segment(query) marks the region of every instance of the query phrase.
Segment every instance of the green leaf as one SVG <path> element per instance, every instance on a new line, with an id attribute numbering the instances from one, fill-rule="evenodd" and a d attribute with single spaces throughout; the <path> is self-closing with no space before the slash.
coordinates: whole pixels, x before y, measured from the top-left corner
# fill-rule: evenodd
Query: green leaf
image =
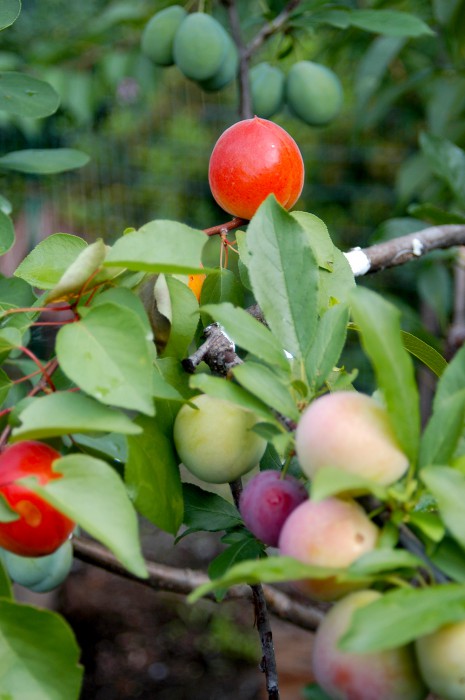
<path id="1" fill-rule="evenodd" d="M 401 37 L 382 36 L 376 38 L 367 49 L 359 63 L 356 71 L 355 80 L 355 92 L 358 111 L 365 110 L 370 99 L 375 93 L 381 85 L 387 70 L 391 62 L 398 54 L 405 44 L 405 39 Z"/>
<path id="2" fill-rule="evenodd" d="M 330 236 L 326 225 L 320 218 L 313 214 L 306 212 L 295 211 L 290 214 L 300 225 L 307 235 L 308 239 L 316 258 L 319 267 L 331 271 L 333 267 L 335 252 L 335 248 Z"/>
<path id="3" fill-rule="evenodd" d="M 465 204 L 465 151 L 446 139 L 423 132 L 420 135 L 420 143 L 421 149 L 434 173 L 448 184 L 452 192 L 459 202 L 463 205 Z"/>
<path id="4" fill-rule="evenodd" d="M 0 552 L 0 598 L 13 600 L 13 595 L 12 582 L 9 576 L 5 566 L 3 562 L 2 552 Z"/>
<path id="5" fill-rule="evenodd" d="M 351 572 L 365 576 L 377 575 L 401 569 L 411 569 L 415 570 L 424 565 L 423 561 L 418 557 L 411 553 L 405 550 L 399 549 L 379 548 L 365 554 L 358 558 L 349 568 Z"/>
<path id="6" fill-rule="evenodd" d="M 436 391 L 433 404 L 433 410 L 438 407 L 444 402 L 458 393 L 465 389 L 465 346 L 462 346 L 455 354 L 443 373 L 436 387 Z"/>
<path id="7" fill-rule="evenodd" d="M 203 373 L 199 373 L 191 377 L 190 382 L 190 386 L 210 395 L 219 398 L 230 401 L 238 405 L 247 410 L 253 411 L 256 415 L 273 424 L 277 424 L 277 421 L 272 411 L 261 401 L 240 386 L 222 378 L 216 377 Z"/>
<path id="8" fill-rule="evenodd" d="M 65 272 L 87 245 L 85 241 L 80 237 L 64 233 L 58 233 L 49 236 L 36 246 L 24 259 L 15 271 L 15 276 L 24 280 L 32 286 L 41 289 L 53 289 L 58 283 Z"/>
<path id="9" fill-rule="evenodd" d="M 64 373 L 83 390 L 97 399 L 108 404 L 141 411 L 152 416 L 154 412 L 152 397 L 152 357 L 145 329 L 136 314 L 129 309 L 112 303 L 107 303 L 89 309 L 85 316 L 80 321 L 63 326 L 57 334 L 56 345 L 57 358 Z"/>
<path id="10" fill-rule="evenodd" d="M 200 305 L 225 303 L 226 302 L 240 306 L 243 304 L 244 295 L 243 289 L 236 276 L 231 270 L 223 269 L 208 275 L 203 284 L 200 297 Z"/>
<path id="11" fill-rule="evenodd" d="M 225 530 L 242 525 L 242 520 L 238 510 L 233 504 L 216 494 L 202 489 L 194 484 L 184 483 L 182 487 L 184 500 L 184 513 L 183 522 L 188 528 L 190 532 L 203 530 L 213 532 Z"/>
<path id="12" fill-rule="evenodd" d="M 93 537 L 107 546 L 129 571 L 142 578 L 147 577 L 146 567 L 141 553 L 137 517 L 122 480 L 113 468 L 103 461 L 83 454 L 72 454 L 54 461 L 53 469 L 62 475 L 62 478 L 51 480 L 41 487 L 33 477 L 23 480 L 30 488 L 82 527 Z"/>
<path id="13" fill-rule="evenodd" d="M 13 24 L 19 15 L 21 10 L 21 0 L 3 0 L 0 7 L 0 30 L 2 30 L 9 26 Z"/>
<path id="14" fill-rule="evenodd" d="M 248 268 L 254 294 L 271 330 L 283 348 L 287 350 L 297 359 L 301 359 L 307 355 L 316 328 L 318 299 L 318 265 L 308 239 L 308 235 L 297 221 L 279 205 L 271 194 L 260 207 L 248 226 L 247 235 L 248 258 L 246 264 Z"/>
<path id="15" fill-rule="evenodd" d="M 17 72 L 0 72 L 0 109 L 9 113 L 30 118 L 39 118 L 51 115 L 57 110 L 60 102 L 59 96 L 49 84 L 34 77 Z"/>
<path id="16" fill-rule="evenodd" d="M 450 212 L 444 209 L 442 209 L 430 203 L 425 203 L 423 204 L 413 204 L 408 207 L 408 213 L 412 216 L 435 225 L 454 224 L 465 224 L 465 215 L 454 212 Z"/>
<path id="17" fill-rule="evenodd" d="M 302 692 L 302 697 L 306 700 L 332 700 L 329 695 L 327 695 L 317 684 L 313 683 L 304 688 Z"/>
<path id="18" fill-rule="evenodd" d="M 239 541 L 234 543 L 216 557 L 210 564 L 208 568 L 209 577 L 213 579 L 222 577 L 233 566 L 240 562 L 258 558 L 264 556 L 264 550 L 263 545 L 253 538 L 248 536 L 244 536 Z"/>
<path id="19" fill-rule="evenodd" d="M 0 656 L 2 660 L 1 683 L 1 690 L 3 697 L 13 700 L 24 700 L 30 698 L 36 700 L 79 700 L 83 670 L 79 663 L 80 651 L 72 631 L 67 622 L 59 614 L 47 610 L 0 599 Z"/>
<path id="20" fill-rule="evenodd" d="M 150 272 L 184 274 L 204 273 L 209 271 L 201 267 L 201 256 L 203 248 L 208 239 L 204 233 L 177 222 L 161 220 L 156 220 L 146 224 L 137 231 L 129 233 L 118 239 L 108 254 L 105 264 L 112 265 L 124 266 L 132 270 L 140 270 Z"/>
<path id="21" fill-rule="evenodd" d="M 461 438 L 465 421 L 465 387 L 451 396 L 440 402 L 433 404 L 433 413 L 428 422 L 422 436 L 420 447 L 419 464 L 423 466 L 436 464 L 440 465 L 449 463 L 455 452 Z"/>
<path id="22" fill-rule="evenodd" d="M 346 339 L 349 314 L 347 304 L 336 304 L 325 312 L 318 323 L 313 341 L 305 360 L 306 375 L 309 383 L 314 391 L 320 388 L 339 360 Z"/>
<path id="23" fill-rule="evenodd" d="M 163 353 L 166 356 L 181 358 L 185 357 L 188 351 L 189 346 L 193 339 L 199 322 L 199 310 L 198 303 L 195 296 L 186 284 L 179 280 L 170 276 L 166 276 L 166 283 L 169 291 L 170 303 L 170 319 L 171 326 L 168 341 Z"/>
<path id="24" fill-rule="evenodd" d="M 0 330 L 0 353 L 8 352 L 13 349 L 19 347 L 22 343 L 22 335 L 18 328 L 12 327 L 7 327 Z"/>
<path id="25" fill-rule="evenodd" d="M 346 651 L 363 653 L 380 651 L 405 645 L 424 635 L 429 634 L 445 624 L 465 619 L 465 586 L 454 584 L 444 584 L 440 586 L 428 587 L 422 589 L 404 588 L 388 592 L 379 599 L 355 611 L 349 628 L 340 640 L 340 648 Z"/>
<path id="26" fill-rule="evenodd" d="M 15 233 L 13 223 L 8 215 L 2 211 L 0 211 L 0 255 L 5 254 L 12 246 L 15 240 Z"/>
<path id="27" fill-rule="evenodd" d="M 328 466 L 318 470 L 314 476 L 311 483 L 311 496 L 314 501 L 319 501 L 337 494 L 351 493 L 360 494 L 370 493 L 380 500 L 387 500 L 387 489 L 381 485 L 373 481 L 335 467 Z"/>
<path id="28" fill-rule="evenodd" d="M 142 430 L 124 414 L 81 394 L 66 392 L 55 392 L 48 395 L 31 399 L 19 416 L 22 424 L 12 430 L 12 440 L 40 439 L 62 435 L 76 433 L 114 432 L 124 434 L 138 434 Z"/>
<path id="29" fill-rule="evenodd" d="M 144 327 L 148 338 L 152 331 L 149 320 L 143 303 L 139 295 L 127 288 L 123 287 L 112 287 L 97 295 L 92 302 L 92 307 L 103 304 L 112 303 L 127 308 L 137 315 L 141 323 Z"/>
<path id="30" fill-rule="evenodd" d="M 290 372 L 290 366 L 279 343 L 266 326 L 261 323 L 242 308 L 236 307 L 229 303 L 211 304 L 202 306 L 201 311 L 206 312 L 223 327 L 230 338 L 242 348 L 270 365 L 278 367 L 288 373 Z"/>
<path id="31" fill-rule="evenodd" d="M 334 261 L 331 272 L 325 269 L 319 269 L 319 295 L 318 304 L 319 314 L 323 313 L 336 302 L 343 303 L 347 302 L 350 294 L 355 287 L 355 279 L 351 268 L 344 254 L 336 248 L 334 250 Z"/>
<path id="32" fill-rule="evenodd" d="M 128 457 L 125 468 L 125 481 L 137 510 L 151 522 L 160 528 L 172 534 L 176 534 L 182 522 L 183 516 L 183 497 L 178 465 L 171 441 L 162 433 L 158 426 L 157 421 L 146 417 L 140 417 L 135 423 L 144 430 L 142 434 L 128 438 Z"/>
<path id="33" fill-rule="evenodd" d="M 0 309 L 2 309 L 5 304 L 18 307 L 30 307 L 37 300 L 30 285 L 23 280 L 16 277 L 4 277 L 0 275 Z"/>
<path id="34" fill-rule="evenodd" d="M 0 168 L 10 170 L 33 174 L 55 174 L 83 167 L 90 161 L 89 156 L 82 152 L 74 149 L 64 148 L 58 148 L 54 149 L 31 149 L 12 152 L 0 157 Z"/>
<path id="35" fill-rule="evenodd" d="M 438 504 L 441 517 L 450 532 L 463 549 L 465 549 L 465 512 L 463 506 L 465 495 L 465 475 L 459 471 L 450 467 L 427 467 L 421 470 L 420 474 L 421 478 L 436 499 Z"/>
<path id="36" fill-rule="evenodd" d="M 264 365 L 252 361 L 248 361 L 244 363 L 236 366 L 232 370 L 233 375 L 245 389 L 259 398 L 263 402 L 283 415 L 297 421 L 299 420 L 300 414 L 290 390 L 289 382 L 284 382 L 278 374 L 270 368 Z"/>
<path id="37" fill-rule="evenodd" d="M 419 443 L 420 423 L 418 393 L 412 361 L 402 343 L 400 328 L 400 314 L 397 308 L 372 291 L 358 286 L 351 295 L 351 306 L 354 319 L 360 331 L 362 345 L 374 368 L 378 384 L 381 391 L 395 432 L 402 448 L 408 456 L 411 462 L 415 462 Z"/>
<path id="38" fill-rule="evenodd" d="M 367 9 L 365 10 L 352 10 L 350 13 L 350 24 L 366 31 L 378 33 L 391 36 L 406 37 L 416 37 L 434 34 L 433 30 L 421 19 L 409 13 L 393 10 L 371 10 Z"/>
<path id="39" fill-rule="evenodd" d="M 465 559 L 463 549 L 450 537 L 446 537 L 440 543 L 436 550 L 430 556 L 431 562 L 436 566 L 454 581 L 461 583 L 465 583 Z"/>
<path id="40" fill-rule="evenodd" d="M 192 603 L 207 594 L 215 590 L 227 588 L 234 585 L 244 583 L 252 584 L 265 583 L 275 583 L 308 578 L 322 579 L 334 576 L 337 581 L 359 580 L 360 579 L 343 570 L 307 565 L 293 558 L 285 556 L 275 556 L 264 559 L 243 561 L 234 566 L 226 572 L 224 576 L 218 578 L 211 582 L 202 585 L 189 595 L 188 601 Z"/>
<path id="41" fill-rule="evenodd" d="M 46 303 L 66 299 L 70 294 L 80 292 L 84 286 L 98 270 L 102 264 L 106 254 L 106 247 L 102 239 L 98 240 L 84 248 L 77 257 L 65 271 L 59 281 L 50 291 L 46 297 Z"/>
<path id="42" fill-rule="evenodd" d="M 430 345 L 416 336 L 406 331 L 401 331 L 402 341 L 404 346 L 409 353 L 418 359 L 438 377 L 441 377 L 448 364 L 444 357 L 434 348 Z"/>

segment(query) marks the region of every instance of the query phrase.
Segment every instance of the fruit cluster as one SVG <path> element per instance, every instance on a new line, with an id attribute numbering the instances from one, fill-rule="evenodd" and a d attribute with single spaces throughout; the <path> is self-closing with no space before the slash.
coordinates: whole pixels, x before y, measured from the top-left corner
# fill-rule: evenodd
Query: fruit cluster
<path id="1" fill-rule="evenodd" d="M 338 77 L 332 70 L 321 64 L 306 60 L 302 60 L 292 65 L 286 76 L 281 69 L 266 62 L 257 63 L 250 71 L 250 81 L 253 113 L 260 117 L 270 118 L 287 105 L 292 114 L 310 126 L 324 126 L 334 119 L 339 113 L 343 103 L 343 90 Z"/>
<path id="2" fill-rule="evenodd" d="M 201 88 L 207 91 L 218 91 L 232 82 L 237 76 L 239 65 L 239 55 L 235 44 L 226 30 L 215 18 L 203 12 L 188 13 L 179 5 L 174 5 L 154 14 L 145 26 L 141 41 L 142 50 L 156 65 L 164 67 L 176 64 L 185 77 L 198 83 Z M 286 76 L 281 69 L 266 62 L 257 63 L 250 71 L 250 84 L 253 114 L 263 118 L 269 118 L 281 110 L 286 103 L 293 115 L 312 126 L 321 126 L 327 124 L 337 116 L 342 106 L 343 93 L 341 84 L 336 74 L 326 66 L 305 60 L 293 64 Z"/>
<path id="3" fill-rule="evenodd" d="M 158 12 L 151 18 L 145 27 L 141 41 L 142 51 L 158 66 L 169 66 L 176 64 L 186 78 L 196 81 L 205 91 L 214 91 L 222 89 L 236 77 L 239 63 L 238 51 L 233 41 L 220 23 L 211 16 L 202 12 L 195 12 L 188 14 L 184 8 L 178 5 L 174 5 Z"/>

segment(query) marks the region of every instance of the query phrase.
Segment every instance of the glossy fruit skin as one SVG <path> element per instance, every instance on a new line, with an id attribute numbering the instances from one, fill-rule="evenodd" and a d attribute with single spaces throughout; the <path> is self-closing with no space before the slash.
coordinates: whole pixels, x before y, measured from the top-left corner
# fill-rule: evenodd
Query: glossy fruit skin
<path id="1" fill-rule="evenodd" d="M 282 555 L 289 556 L 311 565 L 334 568 L 346 568 L 364 554 L 375 548 L 379 533 L 378 528 L 373 524 L 359 504 L 351 499 L 328 498 L 317 502 L 310 500 L 305 501 L 294 510 L 286 520 L 280 534 L 278 546 Z M 335 600 L 358 586 L 354 583 L 339 583 L 332 577 L 324 579 L 311 579 L 295 582 L 298 588 L 317 600 Z"/>
<path id="2" fill-rule="evenodd" d="M 386 410 L 373 398 L 363 394 L 351 391 L 341 391 L 322 396 L 313 401 L 303 413 L 296 429 L 296 452 L 301 468 L 308 477 L 312 478 L 318 470 L 327 467 L 334 467 L 374 481 L 383 485 L 390 485 L 402 477 L 408 468 L 409 462 L 407 457 L 400 449 Z"/>
<path id="3" fill-rule="evenodd" d="M 20 519 L 10 522 L 0 522 L 0 547 L 22 556 L 39 556 L 51 554 L 67 540 L 75 526 L 74 522 L 22 484 L 14 483 L 16 480 L 31 476 L 35 476 L 41 485 L 53 479 L 61 478 L 60 474 L 52 471 L 52 463 L 61 457 L 59 453 L 45 443 L 33 441 L 24 441 L 13 444 L 5 449 L 0 456 L 0 491 L 12 509 L 20 515 Z"/>
<path id="4" fill-rule="evenodd" d="M 295 204 L 301 193 L 304 182 L 304 166 L 302 156 L 296 143 L 286 131 L 272 122 L 258 117 L 234 123 L 223 133 L 215 144 L 209 163 L 209 182 L 212 194 L 219 206 L 234 216 L 250 220 L 260 205 L 270 194 L 274 194 L 277 200 L 285 209 L 289 209 Z"/>
<path id="5" fill-rule="evenodd" d="M 284 101 L 284 95 L 285 75 L 278 67 L 271 66 L 268 62 L 263 62 L 255 65 L 250 71 L 250 85 L 252 100 L 252 105 L 253 113 L 259 117 L 266 118 L 270 118 L 282 108 Z"/>
<path id="6" fill-rule="evenodd" d="M 0 556 L 11 579 L 15 582 L 35 592 L 48 592 L 59 586 L 67 577 L 71 569 L 73 558 L 73 547 L 69 539 L 51 554 L 39 557 L 26 557 L 20 556 L 6 550 L 1 550 Z"/>
<path id="7" fill-rule="evenodd" d="M 187 78 L 198 81 L 208 80 L 217 74 L 225 60 L 229 44 L 226 33 L 221 24 L 208 14 L 201 12 L 195 12 L 190 14 L 183 20 L 176 33 L 173 46 L 173 54 L 176 65 Z"/>
<path id="8" fill-rule="evenodd" d="M 445 625 L 432 633 L 416 640 L 415 647 L 421 673 L 428 687 L 443 700 L 465 700 L 465 620 Z"/>
<path id="9" fill-rule="evenodd" d="M 146 25 L 142 34 L 141 43 L 142 52 L 150 58 L 156 65 L 163 66 L 171 66 L 174 62 L 173 49 L 174 39 L 177 31 L 181 23 L 188 14 L 180 5 L 173 5 L 162 10 L 153 15 Z"/>
<path id="10" fill-rule="evenodd" d="M 173 435 L 176 449 L 183 464 L 196 477 L 210 483 L 227 483 L 233 481 L 252 469 L 258 464 L 266 448 L 266 441 L 251 430 L 257 421 L 257 417 L 253 413 L 245 411 L 230 402 L 203 394 L 190 400 L 198 410 L 186 404 L 181 408 L 175 419 Z"/>
<path id="11" fill-rule="evenodd" d="M 333 71 L 323 65 L 308 61 L 299 61 L 292 66 L 286 78 L 285 94 L 287 103 L 294 114 L 307 124 L 313 126 L 322 126 L 327 124 L 337 116 L 341 110 L 343 99 L 343 91 L 339 79 Z"/>
<path id="12" fill-rule="evenodd" d="M 352 593 L 336 603 L 325 616 L 315 635 L 312 664 L 315 677 L 322 689 L 334 700 L 425 700 L 427 691 L 420 677 L 412 645 L 371 653 L 355 653 L 343 651 L 338 648 L 338 642 L 349 626 L 352 616 L 356 610 L 380 598 L 381 594 L 372 590 L 364 590 Z"/>
<path id="13" fill-rule="evenodd" d="M 299 504 L 308 499 L 308 494 L 304 484 L 288 474 L 284 478 L 279 471 L 267 470 L 254 475 L 245 486 L 240 497 L 239 509 L 246 526 L 258 539 L 270 546 L 277 547 L 280 533 L 285 521 L 290 514 Z"/>

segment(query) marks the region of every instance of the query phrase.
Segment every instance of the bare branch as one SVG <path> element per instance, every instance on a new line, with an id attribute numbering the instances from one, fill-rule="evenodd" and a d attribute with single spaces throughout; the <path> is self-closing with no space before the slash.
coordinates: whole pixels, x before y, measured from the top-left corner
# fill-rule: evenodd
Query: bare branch
<path id="1" fill-rule="evenodd" d="M 199 586 L 209 581 L 208 576 L 203 572 L 190 569 L 181 569 L 149 561 L 146 564 L 149 575 L 147 579 L 141 579 L 126 570 L 114 556 L 101 545 L 87 538 L 79 537 L 73 537 L 74 554 L 80 560 L 157 591 L 168 592 L 185 596 L 189 594 Z M 295 601 L 283 592 L 269 585 L 262 585 L 264 596 L 270 611 L 277 617 L 309 631 L 315 631 L 320 623 L 324 616 L 323 609 L 311 604 L 303 605 Z M 252 593 L 249 586 L 243 585 L 230 588 L 226 596 L 226 600 L 252 600 Z M 215 602 L 213 594 L 207 597 Z"/>
<path id="2" fill-rule="evenodd" d="M 239 15 L 237 7 L 236 0 L 223 0 L 223 3 L 227 8 L 232 37 L 237 47 L 239 55 L 239 97 L 240 99 L 239 112 L 241 119 L 248 119 L 252 117 L 252 102 L 249 77 L 249 64 L 250 56 L 248 53 L 243 41 Z"/>
<path id="3" fill-rule="evenodd" d="M 396 238 L 365 248 L 355 248 L 345 254 L 355 276 L 359 276 L 380 271 L 384 269 L 403 264 L 412 260 L 422 257 L 433 250 L 448 248 L 465 244 L 465 225 L 444 225 L 429 227 L 417 232 Z"/>

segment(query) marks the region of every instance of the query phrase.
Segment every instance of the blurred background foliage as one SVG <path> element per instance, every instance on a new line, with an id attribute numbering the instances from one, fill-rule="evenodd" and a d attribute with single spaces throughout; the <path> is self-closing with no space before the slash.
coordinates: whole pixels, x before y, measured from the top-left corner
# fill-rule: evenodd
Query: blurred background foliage
<path id="1" fill-rule="evenodd" d="M 81 234 L 89 240 L 102 235 L 109 243 L 128 226 L 138 226 L 154 218 L 176 219 L 204 229 L 228 218 L 213 202 L 207 183 L 208 156 L 220 132 L 239 118 L 237 85 L 233 84 L 218 92 L 209 94 L 184 78 L 176 67 L 156 68 L 140 51 L 141 32 L 151 15 L 174 3 L 166 0 L 82 0 L 77 4 L 62 0 L 28 0 L 15 24 L 1 35 L 0 70 L 24 70 L 50 82 L 62 98 L 58 113 L 46 119 L 29 120 L 0 113 L 0 149 L 67 146 L 90 153 L 91 163 L 80 170 L 57 176 L 42 177 L 7 175 L 2 191 L 12 200 L 17 233 L 23 240 L 23 253 L 49 232 L 61 231 Z M 444 138 L 463 148 L 465 139 L 465 38 L 464 34 L 465 4 L 462 0 L 342 0 L 338 3 L 310 0 L 301 2 L 284 32 L 270 39 L 253 57 L 252 65 L 264 59 L 286 71 L 295 61 L 306 59 L 325 64 L 337 73 L 344 87 L 344 111 L 328 127 L 309 127 L 284 110 L 272 118 L 292 134 L 302 150 L 306 167 L 306 183 L 298 208 L 313 212 L 325 221 L 335 242 L 344 250 L 413 231 L 429 223 L 465 220 L 465 205 L 437 161 Z M 374 276 L 368 283 L 394 296 L 405 311 L 405 325 L 424 334 L 419 313 L 424 302 L 434 310 L 433 333 L 445 332 L 453 302 L 450 270 L 455 255 L 441 251 L 420 262 Z M 352 26 L 343 28 L 337 11 L 346 8 L 398 9 L 417 15 L 434 30 L 434 34 L 411 38 L 395 35 L 381 35 Z M 245 41 L 254 36 L 265 19 L 272 19 L 287 4 L 281 0 L 238 0 Z M 226 11 L 220 2 L 212 1 L 202 4 L 227 26 Z M 7 274 L 15 268 L 14 250 L 2 265 Z M 196 9 L 199 3 L 191 2 L 187 8 Z"/>

